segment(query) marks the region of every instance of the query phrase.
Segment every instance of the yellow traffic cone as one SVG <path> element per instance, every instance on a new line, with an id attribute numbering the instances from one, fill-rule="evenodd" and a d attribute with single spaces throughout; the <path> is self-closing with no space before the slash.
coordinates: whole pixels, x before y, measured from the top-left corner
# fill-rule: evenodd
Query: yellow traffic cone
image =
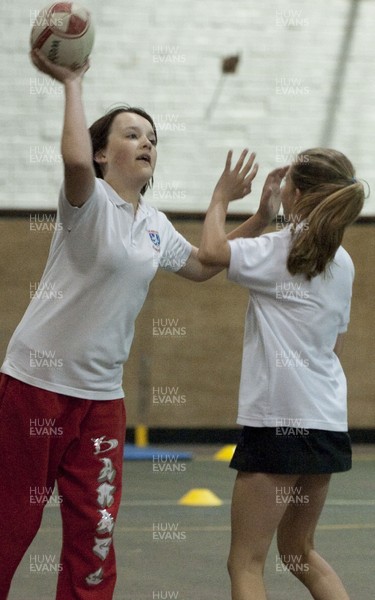
<path id="1" fill-rule="evenodd" d="M 222 501 L 213 492 L 208 489 L 204 488 L 194 488 L 187 493 L 179 500 L 178 504 L 182 505 L 191 506 L 218 506 L 222 505 Z"/>
<path id="2" fill-rule="evenodd" d="M 223 461 L 229 461 L 232 459 L 236 446 L 237 445 L 226 445 L 220 450 L 214 454 L 214 460 Z"/>

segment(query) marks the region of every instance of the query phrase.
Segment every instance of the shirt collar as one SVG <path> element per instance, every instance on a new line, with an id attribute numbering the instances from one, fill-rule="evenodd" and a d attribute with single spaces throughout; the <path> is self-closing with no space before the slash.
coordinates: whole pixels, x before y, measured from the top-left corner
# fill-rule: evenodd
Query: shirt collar
<path id="1" fill-rule="evenodd" d="M 120 197 L 110 184 L 109 184 L 102 178 L 102 183 L 108 192 L 110 193 L 111 201 L 117 206 L 133 212 L 133 205 Z M 141 215 L 147 217 L 150 213 L 149 206 L 145 202 L 143 197 L 141 194 L 140 198 L 137 212 L 140 212 Z"/>
<path id="2" fill-rule="evenodd" d="M 110 184 L 109 184 L 103 179 L 101 179 L 101 182 L 107 192 L 110 196 L 111 201 L 117 206 L 129 209 L 132 209 L 132 204 L 128 202 L 127 202 L 120 197 Z"/>
<path id="3" fill-rule="evenodd" d="M 138 209 L 139 214 L 145 217 L 149 216 L 150 214 L 150 208 L 148 204 L 145 201 L 142 195 L 141 194 L 139 202 Z"/>

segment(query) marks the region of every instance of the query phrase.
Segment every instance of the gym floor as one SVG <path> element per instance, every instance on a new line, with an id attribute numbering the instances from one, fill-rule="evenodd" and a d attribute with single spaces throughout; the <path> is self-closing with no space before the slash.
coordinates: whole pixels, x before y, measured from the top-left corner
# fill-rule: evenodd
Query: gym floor
<path id="1" fill-rule="evenodd" d="M 155 599 L 200 600 L 230 600 L 229 578 L 225 569 L 230 537 L 230 499 L 236 472 L 228 468 L 228 462 L 213 460 L 218 447 L 206 445 L 180 448 L 163 446 L 163 450 L 185 450 L 192 453 L 192 460 L 182 460 L 172 469 L 155 468 L 153 461 L 124 461 L 124 480 L 122 504 L 115 531 L 115 544 L 118 568 L 118 576 L 114 600 L 151 600 Z M 317 530 L 316 545 L 321 554 L 331 563 L 343 580 L 352 600 L 373 600 L 375 583 L 375 492 L 375 446 L 358 446 L 353 447 L 354 454 L 353 469 L 346 473 L 333 476 L 328 499 Z M 57 502 L 45 508 L 42 527 L 24 557 L 16 573 L 8 600 L 53 600 L 55 591 L 61 539 L 59 508 Z M 304 587 L 289 573 L 285 571 L 277 556 L 275 542 L 273 542 L 268 556 L 265 573 L 266 586 L 270 600 L 306 600 L 311 597 Z M 198 507 L 178 504 L 179 499 L 195 487 L 209 489 L 223 502 L 220 506 Z M 48 567 L 38 570 L 34 564 L 44 562 Z"/>

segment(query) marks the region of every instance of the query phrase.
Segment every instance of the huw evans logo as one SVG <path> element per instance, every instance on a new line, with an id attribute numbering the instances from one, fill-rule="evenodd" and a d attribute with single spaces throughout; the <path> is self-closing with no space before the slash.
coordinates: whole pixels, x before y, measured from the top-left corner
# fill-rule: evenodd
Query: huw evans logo
<path id="1" fill-rule="evenodd" d="M 276 351 L 276 367 L 293 368 L 305 368 L 309 367 L 309 361 L 307 358 L 303 358 L 302 351 Z"/>
<path id="2" fill-rule="evenodd" d="M 44 282 L 45 283 L 37 282 L 30 282 L 30 299 L 34 298 L 41 299 L 63 299 L 63 291 L 56 289 L 56 283 L 52 283 Z"/>
<path id="3" fill-rule="evenodd" d="M 50 573 L 60 573 L 63 568 L 61 564 L 57 561 L 56 555 L 41 555 L 35 554 L 30 556 L 30 572 L 33 573 L 43 574 Z"/>
<path id="4" fill-rule="evenodd" d="M 186 395 L 179 393 L 179 386 L 175 386 L 171 387 L 168 386 L 164 387 L 152 387 L 152 400 L 153 404 L 166 405 L 181 405 L 186 404 Z"/>
<path id="5" fill-rule="evenodd" d="M 29 426 L 30 424 L 30 436 L 41 437 L 46 436 L 59 437 L 63 435 L 63 427 L 56 425 L 56 419 L 52 418 L 36 418 L 34 419 L 30 419 Z"/>
<path id="6" fill-rule="evenodd" d="M 186 327 L 179 325 L 179 319 L 153 319 L 153 336 L 162 337 L 182 337 L 186 336 Z"/>
<path id="7" fill-rule="evenodd" d="M 153 523 L 152 532 L 153 530 L 153 540 L 158 542 L 163 541 L 186 541 L 186 532 L 179 530 L 179 523 Z"/>
<path id="8" fill-rule="evenodd" d="M 56 357 L 56 352 L 51 350 L 40 351 L 38 350 L 30 350 L 30 367 L 35 368 L 45 368 L 43 367 L 52 368 L 59 368 L 63 367 L 63 360 Z"/>
<path id="9" fill-rule="evenodd" d="M 174 455 L 164 455 L 166 456 L 155 454 L 152 459 L 153 465 L 153 472 L 164 473 L 184 473 L 187 469 L 186 464 L 179 461 L 178 456 Z"/>
<path id="10" fill-rule="evenodd" d="M 302 486 L 283 486 L 277 487 L 276 485 L 276 504 L 296 504 L 294 505 L 309 504 L 309 496 L 306 494 L 302 494 Z"/>

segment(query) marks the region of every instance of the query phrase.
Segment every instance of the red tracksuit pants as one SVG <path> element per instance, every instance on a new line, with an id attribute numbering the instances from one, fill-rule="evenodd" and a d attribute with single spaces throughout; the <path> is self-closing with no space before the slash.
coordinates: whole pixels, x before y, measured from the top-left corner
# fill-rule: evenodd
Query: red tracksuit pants
<path id="1" fill-rule="evenodd" d="M 62 517 L 63 539 L 56 596 L 56 600 L 112 600 L 116 577 L 115 555 L 113 545 L 113 530 L 121 499 L 123 452 L 126 419 L 123 399 L 104 401 L 85 400 L 46 391 L 2 374 L 0 378 L 0 462 L 1 466 L 0 497 L 1 542 L 0 547 L 0 600 L 6 600 L 14 573 L 39 528 L 45 503 L 51 497 L 56 480 L 58 485 L 58 502 Z"/>

